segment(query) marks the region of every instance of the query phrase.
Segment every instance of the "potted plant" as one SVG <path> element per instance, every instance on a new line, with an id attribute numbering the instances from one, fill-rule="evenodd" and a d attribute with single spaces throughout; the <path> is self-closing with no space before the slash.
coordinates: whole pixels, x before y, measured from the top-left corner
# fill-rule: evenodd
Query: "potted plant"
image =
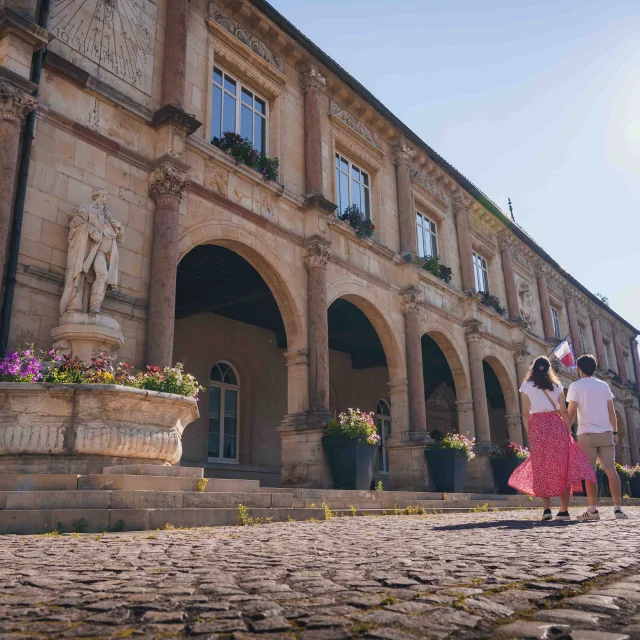
<path id="1" fill-rule="evenodd" d="M 513 442 L 508 442 L 503 445 L 495 448 L 490 457 L 490 461 L 495 481 L 498 488 L 498 493 L 503 494 L 516 494 L 517 490 L 508 485 L 508 481 L 511 475 L 519 465 L 527 459 L 529 455 L 529 450 Z"/>
<path id="2" fill-rule="evenodd" d="M 429 470 L 437 492 L 447 492 L 458 493 L 463 491 L 465 483 L 467 464 L 474 456 L 473 449 L 475 439 L 469 439 L 461 434 L 451 433 L 424 450 Z"/>
<path id="3" fill-rule="evenodd" d="M 340 415 L 328 423 L 327 432 L 322 438 L 322 444 L 326 451 L 335 489 L 368 490 L 371 485 L 374 464 L 380 439 L 377 432 L 372 413 L 367 413 L 357 409 L 349 408 L 347 412 Z"/>
<path id="4" fill-rule="evenodd" d="M 621 485 L 621 495 L 630 495 L 630 480 L 632 476 L 633 472 L 632 468 L 628 466 L 624 466 L 616 462 L 616 470 L 620 479 Z"/>
<path id="5" fill-rule="evenodd" d="M 506 308 L 501 305 L 499 299 L 495 296 L 487 292 L 483 291 L 479 291 L 478 294 L 480 300 L 482 304 L 492 309 L 501 315 L 505 317 L 507 312 Z"/>
<path id="6" fill-rule="evenodd" d="M 422 269 L 431 273 L 445 282 L 450 284 L 452 277 L 452 269 L 446 265 L 442 264 L 437 256 L 430 256 L 432 257 L 427 257 Z"/>
<path id="7" fill-rule="evenodd" d="M 338 213 L 338 219 L 350 225 L 355 231 L 358 238 L 371 238 L 375 230 L 375 226 L 370 220 L 366 218 L 364 213 L 359 208 L 357 205 L 351 205 L 345 209 L 342 213 Z"/>
<path id="8" fill-rule="evenodd" d="M 635 465 L 637 466 L 631 468 L 631 473 L 630 477 L 629 482 L 630 495 L 634 498 L 640 498 L 640 465 Z"/>

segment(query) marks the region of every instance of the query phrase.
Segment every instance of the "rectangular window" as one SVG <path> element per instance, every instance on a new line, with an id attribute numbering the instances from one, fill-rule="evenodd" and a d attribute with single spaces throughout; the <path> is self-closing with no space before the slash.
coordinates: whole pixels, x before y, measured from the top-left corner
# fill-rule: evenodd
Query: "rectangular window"
<path id="1" fill-rule="evenodd" d="M 418 245 L 418 255 L 423 258 L 434 257 L 438 257 L 437 227 L 433 221 L 416 210 L 417 237 Z"/>
<path id="2" fill-rule="evenodd" d="M 611 368 L 611 364 L 612 360 L 610 357 L 610 343 L 603 341 L 604 347 L 605 365 L 604 369 L 608 370 L 609 369 Z"/>
<path id="3" fill-rule="evenodd" d="M 476 290 L 489 293 L 488 274 L 488 267 L 485 259 L 474 252 L 473 255 L 473 263 L 474 269 Z"/>
<path id="4" fill-rule="evenodd" d="M 556 308 L 552 307 L 551 309 L 553 325 L 554 335 L 559 340 L 561 336 L 560 327 L 560 321 L 559 312 Z"/>
<path id="5" fill-rule="evenodd" d="M 338 213 L 343 213 L 348 207 L 353 205 L 357 206 L 364 215 L 367 220 L 371 220 L 370 193 L 370 186 L 371 186 L 369 174 L 363 170 L 346 158 L 337 153 L 335 154 L 335 179 L 336 201 L 338 205 Z"/>
<path id="6" fill-rule="evenodd" d="M 236 133 L 249 140 L 257 151 L 263 154 L 267 155 L 268 109 L 267 101 L 224 71 L 214 66 L 213 81 L 212 124 L 212 137 L 220 137 L 227 132 Z"/>
<path id="7" fill-rule="evenodd" d="M 584 331 L 584 329 L 581 325 L 579 328 L 580 336 L 581 349 L 583 354 L 589 353 L 588 352 L 588 351 L 586 343 L 586 339 Z"/>

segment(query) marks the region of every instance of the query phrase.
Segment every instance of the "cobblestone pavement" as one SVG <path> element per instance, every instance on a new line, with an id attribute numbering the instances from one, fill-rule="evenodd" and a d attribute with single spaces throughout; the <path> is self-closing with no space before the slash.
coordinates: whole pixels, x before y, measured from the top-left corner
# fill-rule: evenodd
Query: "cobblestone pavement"
<path id="1" fill-rule="evenodd" d="M 245 527 L 96 535 L 0 537 L 0 637 L 4 640 L 43 638 L 157 638 L 184 637 L 248 639 L 267 636 L 273 640 L 300 638 L 304 640 L 360 637 L 398 640 L 431 637 L 436 638 L 543 637 L 579 640 L 617 640 L 640 637 L 640 509 L 629 509 L 630 521 L 614 521 L 609 509 L 603 510 L 601 523 L 539 523 L 540 511 L 527 511 L 419 516 L 335 518 L 327 522 L 285 523 Z"/>

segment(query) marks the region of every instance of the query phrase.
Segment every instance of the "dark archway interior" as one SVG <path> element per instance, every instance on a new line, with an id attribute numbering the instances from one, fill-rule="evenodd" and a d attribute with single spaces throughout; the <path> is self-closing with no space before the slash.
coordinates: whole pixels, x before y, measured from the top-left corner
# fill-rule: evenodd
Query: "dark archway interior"
<path id="1" fill-rule="evenodd" d="M 367 317 L 357 306 L 345 299 L 338 299 L 331 304 L 328 313 L 329 349 L 350 354 L 353 369 L 365 369 L 375 367 L 386 367 L 387 363 L 383 347 L 375 329 Z"/>
<path id="2" fill-rule="evenodd" d="M 260 274 L 241 256 L 227 248 L 215 245 L 200 245 L 188 253 L 179 264 L 177 273 L 176 318 L 182 318 L 201 313 L 214 313 L 241 322 L 273 331 L 279 348 L 287 349 L 287 342 L 285 329 L 281 314 L 273 294 Z"/>
<path id="3" fill-rule="evenodd" d="M 456 392 L 452 372 L 444 354 L 433 338 L 426 334 L 421 338 L 423 363 L 423 370 L 425 390 L 425 397 L 429 397 L 443 382 L 449 387 L 455 396 Z"/>
<path id="4" fill-rule="evenodd" d="M 505 398 L 498 378 L 493 369 L 487 362 L 483 360 L 483 365 L 486 393 L 490 409 L 501 409 L 506 408 Z"/>

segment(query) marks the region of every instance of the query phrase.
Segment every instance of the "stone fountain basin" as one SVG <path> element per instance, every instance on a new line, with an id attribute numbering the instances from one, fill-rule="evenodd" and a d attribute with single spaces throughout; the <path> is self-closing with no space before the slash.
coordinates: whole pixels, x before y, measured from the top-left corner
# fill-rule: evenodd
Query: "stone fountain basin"
<path id="1" fill-rule="evenodd" d="M 29 383 L 4 383 L 0 384 L 0 473 L 101 473 L 104 466 L 139 463 L 165 465 L 173 465 L 179 463 L 182 453 L 182 435 L 185 427 L 199 417 L 197 401 L 193 398 L 115 385 Z"/>

